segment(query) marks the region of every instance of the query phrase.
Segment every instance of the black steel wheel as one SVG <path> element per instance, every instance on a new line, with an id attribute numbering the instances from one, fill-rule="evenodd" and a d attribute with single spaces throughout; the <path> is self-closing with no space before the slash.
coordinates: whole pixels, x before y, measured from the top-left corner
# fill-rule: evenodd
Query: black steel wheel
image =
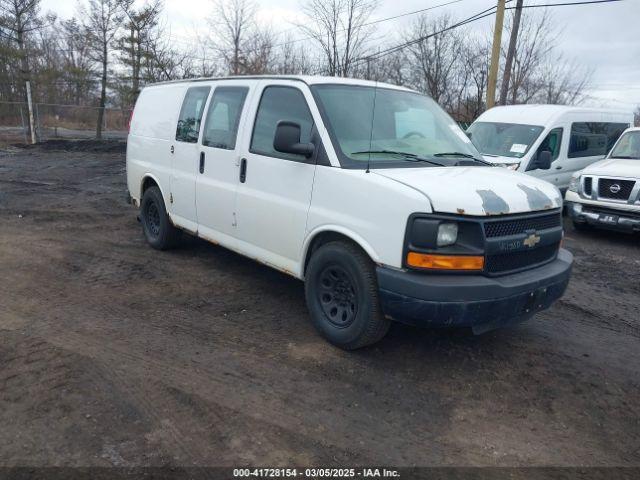
<path id="1" fill-rule="evenodd" d="M 344 328 L 349 326 L 354 320 L 357 314 L 357 296 L 355 283 L 345 269 L 338 265 L 329 265 L 320 272 L 320 282 L 316 294 L 319 298 L 320 304 L 328 320 L 333 324 L 339 328 Z"/>
<path id="2" fill-rule="evenodd" d="M 154 186 L 146 189 L 141 200 L 140 217 L 144 234 L 147 241 L 154 249 L 164 250 L 174 247 L 178 242 L 180 231 L 173 226 L 167 214 L 162 194 L 158 187 Z"/>
<path id="3" fill-rule="evenodd" d="M 380 306 L 375 266 L 369 257 L 356 245 L 347 241 L 334 241 L 323 245 L 313 252 L 305 273 L 305 295 L 312 322 L 321 335 L 334 345 L 347 350 L 352 350 L 376 343 L 387 333 L 390 322 L 385 318 Z"/>

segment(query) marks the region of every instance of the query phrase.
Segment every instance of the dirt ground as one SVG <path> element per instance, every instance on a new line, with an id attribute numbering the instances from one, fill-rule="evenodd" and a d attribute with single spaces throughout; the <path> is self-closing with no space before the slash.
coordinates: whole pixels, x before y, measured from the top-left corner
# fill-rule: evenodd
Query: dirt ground
<path id="1" fill-rule="evenodd" d="M 301 282 L 223 249 L 192 238 L 176 251 L 158 252 L 146 246 L 133 208 L 125 203 L 125 154 L 91 147 L 61 151 L 39 148 L 0 151 L 0 466 L 120 466 L 295 465 L 640 466 L 640 240 L 636 237 L 604 232 L 578 233 L 567 224 L 565 246 L 576 255 L 574 274 L 566 296 L 556 306 L 522 325 L 476 337 L 463 330 L 424 330 L 396 324 L 381 344 L 349 354 L 332 347 L 316 334 L 308 319 Z"/>

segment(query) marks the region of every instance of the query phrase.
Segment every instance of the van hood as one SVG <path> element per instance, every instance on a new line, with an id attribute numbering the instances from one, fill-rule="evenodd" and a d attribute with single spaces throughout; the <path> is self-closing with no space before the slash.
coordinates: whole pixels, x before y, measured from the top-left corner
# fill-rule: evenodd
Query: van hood
<path id="1" fill-rule="evenodd" d="M 562 206 L 562 196 L 556 187 L 545 181 L 500 167 L 434 167 L 425 168 L 375 169 L 374 173 L 401 183 L 422 193 L 428 198 L 434 212 L 482 216 L 520 213 L 558 208 Z"/>
<path id="2" fill-rule="evenodd" d="M 590 165 L 581 172 L 582 174 L 602 176 L 625 177 L 629 177 L 640 178 L 640 159 L 605 159 Z"/>

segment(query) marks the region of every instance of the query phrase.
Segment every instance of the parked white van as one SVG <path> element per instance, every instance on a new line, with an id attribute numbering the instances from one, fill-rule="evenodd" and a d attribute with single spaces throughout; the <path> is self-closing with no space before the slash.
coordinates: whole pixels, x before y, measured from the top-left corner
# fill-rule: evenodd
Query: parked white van
<path id="1" fill-rule="evenodd" d="M 527 318 L 550 305 L 563 294 L 569 280 L 573 256 L 559 246 L 563 235 L 561 219 L 562 196 L 552 184 L 485 163 L 464 132 L 432 99 L 404 88 L 359 80 L 294 76 L 290 77 L 242 77 L 175 82 L 147 86 L 141 93 L 133 113 L 127 149 L 127 182 L 133 204 L 139 207 L 144 236 L 152 247 L 163 250 L 174 245 L 181 229 L 250 257 L 304 281 L 306 299 L 313 324 L 325 338 L 341 348 L 352 349 L 373 343 L 384 336 L 392 319 L 420 325 L 470 326 L 478 333 Z"/>
<path id="2" fill-rule="evenodd" d="M 633 112 L 554 105 L 513 105 L 495 107 L 483 113 L 467 130 L 474 144 L 488 161 L 541 178 L 552 183 L 564 192 L 567 188 L 574 173 L 605 157 L 624 130 L 633 125 Z M 551 152 L 552 164 L 550 169 L 541 169 L 538 160 L 541 152 Z"/>
<path id="3" fill-rule="evenodd" d="M 628 232 L 640 232 L 640 128 L 631 128 L 623 133 L 605 160 L 593 164 L 582 171 L 574 175 L 566 195 L 567 208 L 576 229 L 583 230 L 592 227 L 596 227 Z"/>

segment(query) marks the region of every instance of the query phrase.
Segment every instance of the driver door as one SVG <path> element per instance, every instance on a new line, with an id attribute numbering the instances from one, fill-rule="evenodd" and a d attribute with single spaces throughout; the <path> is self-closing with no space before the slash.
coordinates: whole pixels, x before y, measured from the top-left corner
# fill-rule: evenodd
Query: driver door
<path id="1" fill-rule="evenodd" d="M 249 118 L 242 147 L 236 203 L 236 233 L 239 249 L 251 256 L 282 270 L 293 272 L 300 261 L 302 246 L 305 237 L 307 217 L 311 199 L 315 170 L 315 157 L 309 158 L 300 155 L 277 152 L 273 147 L 276 125 L 280 120 L 291 120 L 301 125 L 301 142 L 309 142 L 312 136 L 314 120 L 308 105 L 312 100 L 310 92 L 300 89 L 300 82 L 286 81 L 265 81 L 259 85 L 248 113 Z"/>
<path id="2" fill-rule="evenodd" d="M 535 162 L 540 152 L 545 151 L 550 151 L 552 155 L 552 163 L 549 170 L 536 169 L 531 172 L 535 176 L 554 184 L 559 188 L 563 185 L 568 185 L 572 173 L 568 169 L 566 154 L 567 146 L 563 144 L 563 133 L 564 129 L 560 126 L 551 130 L 540 144 L 531 158 L 531 162 Z"/>

